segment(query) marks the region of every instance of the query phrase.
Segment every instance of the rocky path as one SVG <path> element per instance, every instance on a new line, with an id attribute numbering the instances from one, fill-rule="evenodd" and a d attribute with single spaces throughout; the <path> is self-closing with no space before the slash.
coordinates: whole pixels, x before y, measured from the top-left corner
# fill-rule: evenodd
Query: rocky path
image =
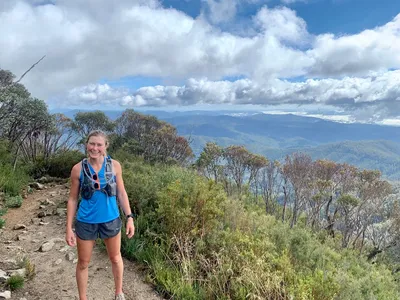
<path id="1" fill-rule="evenodd" d="M 36 190 L 25 198 L 21 207 L 17 209 L 10 209 L 3 217 L 6 221 L 5 227 L 0 230 L 0 283 L 13 270 L 18 269 L 28 277 L 31 271 L 20 267 L 24 265 L 20 261 L 24 258 L 35 267 L 35 274 L 31 280 L 26 279 L 24 288 L 11 292 L 11 299 L 24 300 L 57 300 L 78 299 L 75 278 L 75 268 L 77 259 L 76 248 L 68 247 L 64 239 L 66 216 L 66 202 L 68 195 L 68 185 L 48 185 L 42 190 Z M 113 279 L 110 264 L 105 251 L 101 245 L 95 245 L 89 269 L 89 278 L 88 295 L 89 299 L 103 300 L 110 300 L 114 299 Z M 131 262 L 125 260 L 124 289 L 127 299 L 143 299 L 147 300 L 162 299 L 149 284 L 144 283 L 144 275 L 139 271 L 139 267 Z M 0 299 L 8 298 L 8 293 L 2 294 L 0 285 Z"/>

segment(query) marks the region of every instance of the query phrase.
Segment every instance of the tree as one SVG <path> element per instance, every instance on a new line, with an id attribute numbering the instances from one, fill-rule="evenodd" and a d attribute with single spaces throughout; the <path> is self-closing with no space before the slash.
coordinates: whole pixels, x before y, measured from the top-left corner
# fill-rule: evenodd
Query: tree
<path id="1" fill-rule="evenodd" d="M 74 119 L 73 128 L 76 133 L 82 138 L 80 142 L 84 144 L 84 141 L 91 131 L 96 130 L 102 130 L 107 133 L 111 133 L 113 130 L 115 125 L 105 114 L 104 112 L 98 110 L 91 112 L 79 112 L 75 115 Z"/>
<path id="2" fill-rule="evenodd" d="M 154 161 L 165 162 L 176 162 L 180 164 L 186 164 L 193 157 L 193 153 L 189 141 L 185 138 L 178 135 L 175 127 L 163 121 L 159 120 L 155 117 L 140 114 L 131 109 L 124 111 L 121 117 L 116 120 L 116 135 L 115 139 L 122 148 L 125 143 L 129 143 L 130 149 L 135 151 L 131 154 L 140 155 L 147 161 L 156 162 Z"/>
<path id="3" fill-rule="evenodd" d="M 226 148 L 225 147 L 223 155 L 226 162 L 225 169 L 228 176 L 226 177 L 233 179 L 236 185 L 237 190 L 239 195 L 241 195 L 242 189 L 244 182 L 245 175 L 249 165 L 249 159 L 251 155 L 249 151 L 243 146 L 230 146 Z"/>
<path id="4" fill-rule="evenodd" d="M 294 153 L 291 155 L 286 156 L 285 163 L 283 166 L 283 174 L 291 184 L 293 188 L 294 194 L 294 199 L 291 226 L 292 227 L 297 223 L 297 219 L 301 210 L 306 203 L 307 196 L 307 192 L 310 190 L 309 187 L 312 181 L 312 160 L 310 156 L 303 153 Z"/>
<path id="5" fill-rule="evenodd" d="M 209 179 L 213 179 L 215 182 L 219 182 L 221 176 L 223 155 L 223 149 L 215 143 L 209 141 L 205 146 L 200 154 L 199 158 L 197 159 L 196 164 L 197 168 L 202 175 Z"/>
<path id="6" fill-rule="evenodd" d="M 265 205 L 265 210 L 267 214 L 274 214 L 276 208 L 278 195 L 282 187 L 282 179 L 280 165 L 279 161 L 269 161 L 265 167 L 261 170 L 259 182 L 261 192 Z"/>

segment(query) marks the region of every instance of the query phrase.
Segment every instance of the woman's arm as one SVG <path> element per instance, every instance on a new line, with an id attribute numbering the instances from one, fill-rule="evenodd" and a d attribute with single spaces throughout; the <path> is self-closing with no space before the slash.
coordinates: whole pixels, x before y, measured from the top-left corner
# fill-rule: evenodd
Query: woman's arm
<path id="1" fill-rule="evenodd" d="M 125 188 L 122 175 L 122 169 L 121 165 L 118 161 L 114 160 L 113 161 L 113 166 L 115 173 L 116 177 L 117 191 L 117 197 L 125 215 L 130 215 L 132 212 L 130 206 L 129 200 Z M 134 235 L 134 230 L 135 230 L 133 222 L 133 218 L 129 217 L 128 219 L 127 217 L 126 232 L 126 233 L 129 239 L 130 238 Z"/>
<path id="2" fill-rule="evenodd" d="M 76 242 L 75 236 L 72 229 L 73 220 L 76 212 L 79 194 L 79 185 L 80 187 L 79 179 L 81 168 L 80 162 L 72 168 L 71 172 L 70 181 L 71 181 L 70 192 L 67 205 L 67 213 L 66 236 L 66 241 L 69 246 L 75 246 Z"/>

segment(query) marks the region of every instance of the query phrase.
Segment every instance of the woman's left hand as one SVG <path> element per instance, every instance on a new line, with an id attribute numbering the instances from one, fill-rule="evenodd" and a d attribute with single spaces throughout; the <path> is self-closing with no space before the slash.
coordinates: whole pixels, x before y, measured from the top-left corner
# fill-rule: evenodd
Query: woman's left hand
<path id="1" fill-rule="evenodd" d="M 133 237 L 135 230 L 134 223 L 132 218 L 128 218 L 126 226 L 126 234 L 129 239 Z"/>

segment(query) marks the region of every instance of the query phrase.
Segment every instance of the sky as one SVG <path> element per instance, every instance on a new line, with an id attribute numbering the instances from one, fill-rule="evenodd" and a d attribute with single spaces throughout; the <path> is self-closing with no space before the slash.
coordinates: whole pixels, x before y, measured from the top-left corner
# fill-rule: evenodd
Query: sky
<path id="1" fill-rule="evenodd" d="M 151 108 L 184 110 L 197 109 L 240 109 L 245 108 L 274 113 L 288 112 L 325 117 L 335 120 L 365 122 L 400 126 L 400 1 L 389 0 L 120 0 L 0 0 L 0 68 L 10 70 L 18 77 L 45 54 L 44 59 L 24 77 L 22 82 L 35 97 L 45 100 L 50 109 L 78 108 L 123 110 L 128 108 L 141 109 Z"/>

